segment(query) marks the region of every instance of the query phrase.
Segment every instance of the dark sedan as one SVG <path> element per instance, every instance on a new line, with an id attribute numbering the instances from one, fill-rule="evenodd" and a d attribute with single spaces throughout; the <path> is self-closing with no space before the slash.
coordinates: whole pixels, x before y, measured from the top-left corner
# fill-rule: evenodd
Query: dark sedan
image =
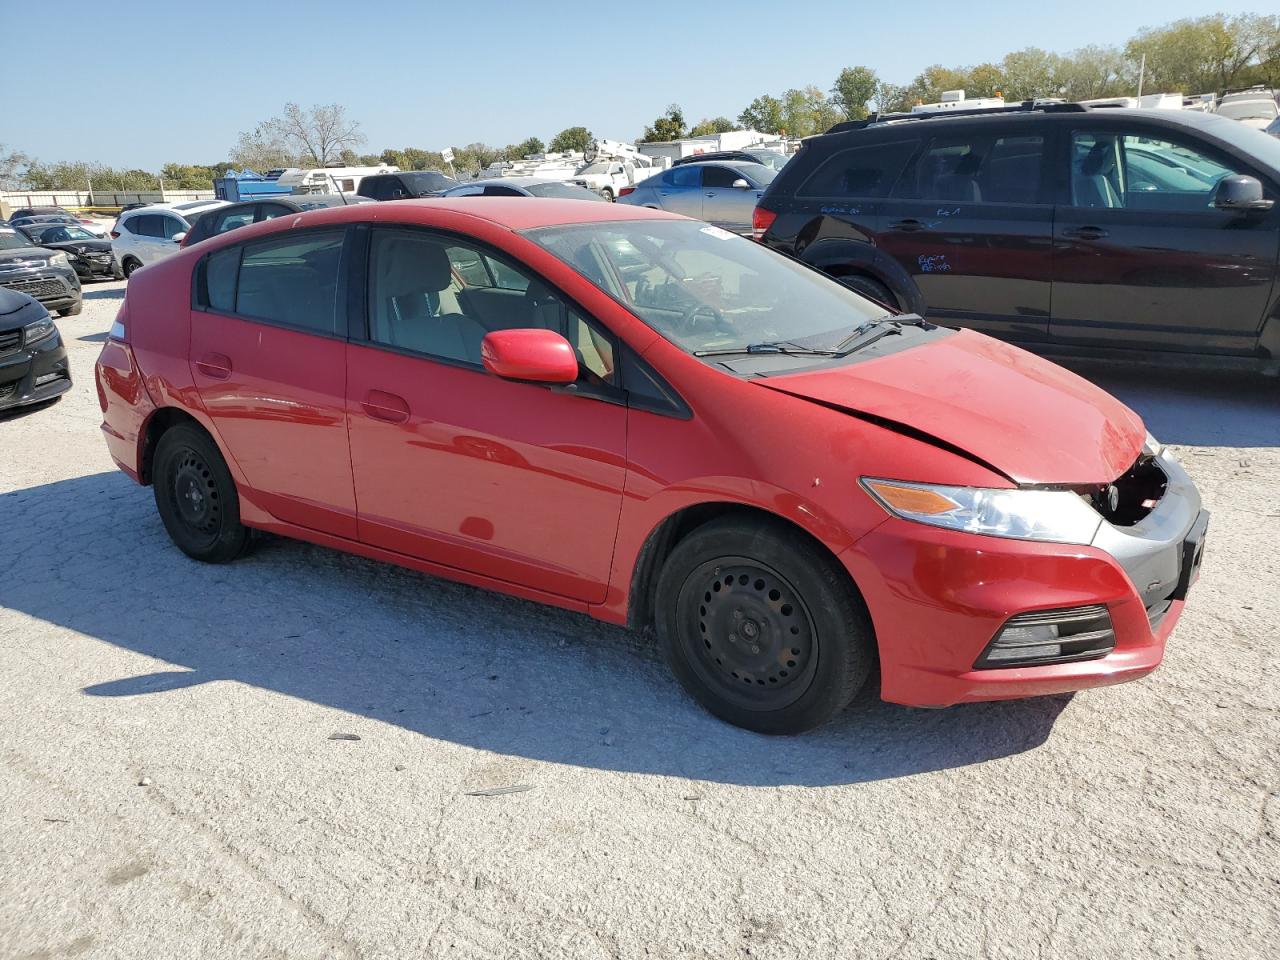
<path id="1" fill-rule="evenodd" d="M 50 400 L 66 392 L 72 386 L 66 351 L 56 326 L 46 309 L 30 296 L 0 287 L 0 410 Z"/>
<path id="2" fill-rule="evenodd" d="M 123 274 L 113 255 L 110 241 L 98 238 L 78 225 L 38 223 L 19 227 L 18 231 L 39 246 L 64 252 L 77 275 L 83 280 L 94 279 L 99 277 L 123 279 Z"/>
<path id="3" fill-rule="evenodd" d="M 62 317 L 80 314 L 82 307 L 82 292 L 79 278 L 66 252 L 46 249 L 31 242 L 25 234 L 9 228 L 0 228 L 0 286 L 28 294 L 41 302 L 47 310 L 56 310 Z"/>

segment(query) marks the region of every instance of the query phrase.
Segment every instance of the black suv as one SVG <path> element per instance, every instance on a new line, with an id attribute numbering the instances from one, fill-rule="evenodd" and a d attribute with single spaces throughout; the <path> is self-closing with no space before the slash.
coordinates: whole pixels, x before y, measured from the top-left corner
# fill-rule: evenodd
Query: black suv
<path id="1" fill-rule="evenodd" d="M 1280 141 L 1231 120 L 1197 112 L 1088 108 L 1075 104 L 1026 105 L 1002 110 L 885 116 L 836 125 L 828 134 L 810 138 L 769 187 L 755 212 L 754 235 L 764 243 L 821 269 L 874 299 L 949 325 L 969 327 L 1040 349 L 1133 357 L 1133 352 L 1196 355 L 1273 371 L 1280 367 L 1280 208 Z"/>
<path id="2" fill-rule="evenodd" d="M 60 396 L 72 387 L 66 351 L 56 325 L 45 308 L 30 296 L 0 287 L 0 410 L 44 401 Z"/>
<path id="3" fill-rule="evenodd" d="M 435 171 L 409 171 L 387 174 L 377 174 L 363 177 L 355 192 L 360 195 L 376 201 L 381 201 L 439 196 L 446 190 L 458 185 L 457 180 Z"/>

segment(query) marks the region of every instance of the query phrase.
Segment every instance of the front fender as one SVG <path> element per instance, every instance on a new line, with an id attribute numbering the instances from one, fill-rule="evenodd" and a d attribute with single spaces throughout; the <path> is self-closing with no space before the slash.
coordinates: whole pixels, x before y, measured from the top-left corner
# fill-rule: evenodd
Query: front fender
<path id="1" fill-rule="evenodd" d="M 881 282 L 897 295 L 906 311 L 923 315 L 926 307 L 924 298 L 909 272 L 895 259 L 874 245 L 845 238 L 817 239 L 805 247 L 801 255 L 802 261 L 827 273 L 838 273 L 843 270 L 862 273 Z"/>

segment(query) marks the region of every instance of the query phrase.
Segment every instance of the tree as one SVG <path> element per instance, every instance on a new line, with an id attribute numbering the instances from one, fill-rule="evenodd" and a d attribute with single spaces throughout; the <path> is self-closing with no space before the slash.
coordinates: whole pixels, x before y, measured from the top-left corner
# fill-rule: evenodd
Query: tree
<path id="1" fill-rule="evenodd" d="M 1019 101 L 1039 98 L 1060 96 L 1061 80 L 1066 60 L 1061 55 L 1048 52 L 1039 48 L 1031 47 L 1005 55 L 1001 63 L 1006 86 L 1003 92 L 1006 99 Z"/>
<path id="2" fill-rule="evenodd" d="M 586 152 L 593 138 L 591 132 L 584 126 L 575 126 L 560 131 L 552 140 L 548 148 L 550 152 L 556 152 L 563 153 L 573 151 Z"/>
<path id="3" fill-rule="evenodd" d="M 376 158 L 373 162 L 397 167 L 402 170 L 408 171 L 423 170 L 440 170 L 444 168 L 444 162 L 441 153 L 410 147 L 399 149 L 385 149 L 380 156 Z"/>
<path id="4" fill-rule="evenodd" d="M 801 138 L 824 132 L 844 117 L 834 102 L 827 99 L 825 93 L 818 87 L 810 85 L 800 89 L 790 89 L 782 95 L 782 127 L 788 136 Z"/>
<path id="5" fill-rule="evenodd" d="M 1228 87 L 1241 85 L 1245 76 L 1275 57 L 1276 46 L 1280 43 L 1280 17 L 1246 14 L 1230 17 L 1220 13 L 1199 18 L 1180 20 L 1162 27 L 1143 30 L 1125 46 L 1125 56 L 1136 66 L 1146 54 L 1147 89 L 1193 93 L 1220 91 Z"/>
<path id="6" fill-rule="evenodd" d="M 666 112 L 655 120 L 652 126 L 646 126 L 641 142 L 657 142 L 675 140 L 685 137 L 686 133 L 684 116 L 682 110 L 678 104 L 672 103 L 667 108 Z"/>
<path id="7" fill-rule="evenodd" d="M 317 105 L 304 109 L 294 102 L 288 102 L 281 115 L 260 123 L 252 133 L 241 133 L 236 154 L 254 159 L 256 164 L 245 163 L 249 166 L 272 166 L 293 164 L 263 163 L 268 159 L 280 160 L 289 159 L 306 165 L 322 167 L 339 161 L 342 150 L 364 143 L 366 139 L 359 129 L 359 123 L 346 118 L 346 108 L 338 104 Z"/>
<path id="8" fill-rule="evenodd" d="M 867 103 L 875 98 L 879 83 L 876 73 L 868 67 L 859 66 L 844 68 L 837 77 L 831 92 L 833 102 L 849 120 L 862 120 L 868 115 Z"/>
<path id="9" fill-rule="evenodd" d="M 23 152 L 11 151 L 4 144 L 0 144 L 0 189 L 8 190 L 20 188 L 24 180 L 23 169 L 32 162 Z"/>
<path id="10" fill-rule="evenodd" d="M 213 180 L 222 176 L 229 166 L 226 162 L 211 165 L 183 164 L 170 162 L 163 165 L 159 175 L 166 188 L 210 190 L 213 186 Z M 95 188 L 99 185 L 95 178 Z"/>
<path id="11" fill-rule="evenodd" d="M 1117 48 L 1108 46 L 1088 46 L 1075 51 L 1064 58 L 1059 66 L 1057 79 L 1060 95 L 1069 100 L 1083 100 L 1117 96 L 1136 90 L 1136 72 L 1130 71 L 1124 53 Z"/>
<path id="12" fill-rule="evenodd" d="M 910 108 L 910 93 L 908 87 L 882 81 L 878 83 L 874 98 L 876 112 L 881 113 L 900 112 Z"/>
<path id="13" fill-rule="evenodd" d="M 516 158 L 543 153 L 546 149 L 542 140 L 532 136 L 519 143 L 510 145 L 503 150 L 508 158 Z"/>
<path id="14" fill-rule="evenodd" d="M 783 127 L 783 111 L 781 101 L 771 95 L 765 94 L 755 98 L 742 112 L 738 118 L 743 127 L 777 135 Z"/>
<path id="15" fill-rule="evenodd" d="M 966 97 L 975 98 L 993 97 L 998 93 L 1003 93 L 1005 85 L 1004 73 L 997 65 L 989 63 L 982 63 L 968 70 L 965 83 Z"/>
<path id="16" fill-rule="evenodd" d="M 239 133 L 237 144 L 231 151 L 230 159 L 233 165 L 242 169 L 247 168 L 259 172 L 277 168 L 295 167 L 300 165 L 301 159 L 268 124 L 258 124 L 253 131 Z"/>
<path id="17" fill-rule="evenodd" d="M 720 116 L 712 119 L 702 119 L 690 129 L 689 136 L 694 137 L 713 135 L 740 129 L 738 124 L 726 117 Z"/>

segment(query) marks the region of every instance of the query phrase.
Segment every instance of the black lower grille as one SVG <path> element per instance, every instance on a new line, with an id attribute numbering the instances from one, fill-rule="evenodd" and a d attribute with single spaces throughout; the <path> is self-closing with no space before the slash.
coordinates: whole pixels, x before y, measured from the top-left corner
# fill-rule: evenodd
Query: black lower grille
<path id="1" fill-rule="evenodd" d="M 46 299 L 60 297 L 66 295 L 66 288 L 61 282 L 55 279 L 43 278 L 28 280 L 12 281 L 3 285 L 15 290 L 24 293 L 37 299 Z"/>
<path id="2" fill-rule="evenodd" d="M 16 394 L 18 385 L 17 381 L 6 384 L 0 384 L 0 401 L 8 400 Z"/>
<path id="3" fill-rule="evenodd" d="M 21 341 L 21 329 L 16 330 L 0 331 L 0 356 L 16 352 L 19 348 Z"/>
<path id="4" fill-rule="evenodd" d="M 975 663 L 975 669 L 984 669 L 1064 663 L 1104 657 L 1115 648 L 1115 635 L 1108 609 L 1101 604 L 1080 607 L 1034 612 L 1014 616 L 1005 623 Z"/>

